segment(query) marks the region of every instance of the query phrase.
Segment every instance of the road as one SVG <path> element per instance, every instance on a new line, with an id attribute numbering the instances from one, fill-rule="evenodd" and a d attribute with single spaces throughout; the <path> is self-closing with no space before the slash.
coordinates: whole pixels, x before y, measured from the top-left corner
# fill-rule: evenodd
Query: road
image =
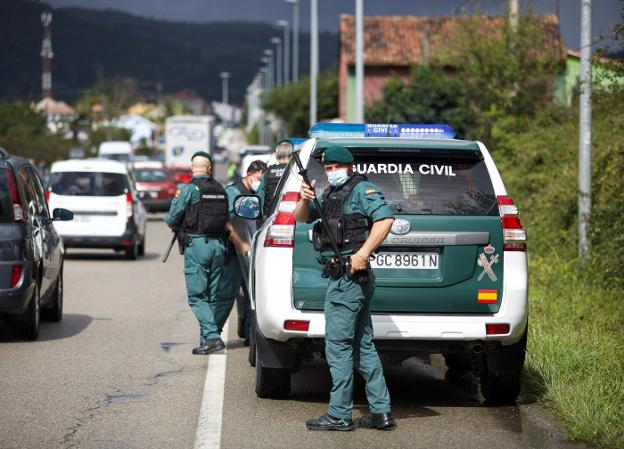
<path id="1" fill-rule="evenodd" d="M 110 251 L 70 250 L 65 263 L 65 315 L 62 323 L 43 323 L 39 341 L 24 342 L 11 339 L 6 325 L 0 324 L 0 448 L 93 448 L 110 449 L 157 448 L 192 448 L 197 440 L 206 442 L 206 447 L 239 448 L 477 448 L 580 448 L 564 440 L 559 430 L 544 415 L 539 405 L 526 400 L 513 407 L 481 407 L 475 382 L 467 379 L 455 382 L 444 381 L 445 368 L 440 358 L 433 357 L 431 364 L 414 359 L 386 371 L 398 428 L 394 433 L 362 429 L 355 432 L 325 433 L 305 431 L 304 420 L 325 413 L 330 381 L 326 363 L 317 359 L 293 376 L 292 397 L 283 401 L 258 399 L 254 393 L 255 371 L 247 362 L 247 349 L 234 334 L 235 326 L 229 326 L 227 351 L 207 357 L 190 355 L 197 342 L 197 324 L 186 303 L 181 256 L 173 253 L 167 265 L 160 263 L 160 254 L 170 235 L 159 216 L 149 221 L 146 257 L 130 262 Z M 355 417 L 365 412 L 365 401 L 361 385 L 356 388 Z"/>

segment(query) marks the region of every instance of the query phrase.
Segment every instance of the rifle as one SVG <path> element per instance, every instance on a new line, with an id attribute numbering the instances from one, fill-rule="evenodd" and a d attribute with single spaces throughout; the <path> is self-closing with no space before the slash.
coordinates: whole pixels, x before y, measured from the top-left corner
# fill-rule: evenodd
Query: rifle
<path id="1" fill-rule="evenodd" d="M 350 260 L 345 260 L 341 253 L 328 224 L 324 217 L 321 206 L 315 194 L 313 201 L 316 208 L 321 216 L 321 225 L 324 233 L 327 237 L 334 256 L 327 261 L 323 272 L 323 277 L 329 277 L 336 280 L 345 274 L 354 281 L 360 283 L 364 283 L 368 282 L 370 277 L 367 270 L 361 270 L 351 273 L 351 269 Z M 299 151 L 291 153 L 293 158 L 305 183 L 312 188 L 311 183 L 307 175 L 307 169 L 304 169 L 303 165 L 299 157 Z"/>
<path id="2" fill-rule="evenodd" d="M 162 257 L 161 261 L 164 263 L 166 262 L 173 246 L 176 241 L 178 242 L 178 250 L 180 255 L 184 254 L 184 249 L 187 244 L 186 239 L 181 230 L 177 229 L 172 229 L 172 236 L 170 241 Z"/>

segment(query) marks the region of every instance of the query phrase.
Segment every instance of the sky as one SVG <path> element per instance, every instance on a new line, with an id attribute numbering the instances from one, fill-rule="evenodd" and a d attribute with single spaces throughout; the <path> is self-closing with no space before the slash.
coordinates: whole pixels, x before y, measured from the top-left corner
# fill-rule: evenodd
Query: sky
<path id="1" fill-rule="evenodd" d="M 204 22 L 242 20 L 274 23 L 280 19 L 292 20 L 292 6 L 283 0 L 43 0 L 54 7 L 75 6 L 89 8 L 121 10 L 139 16 L 177 21 Z M 364 0 L 364 15 L 451 15 L 463 6 L 478 3 L 482 9 L 491 14 L 503 11 L 508 1 L 504 0 Z M 520 0 L 521 8 L 526 8 L 530 5 L 536 11 L 542 13 L 555 13 L 558 5 L 561 30 L 567 48 L 578 48 L 580 36 L 580 0 Z M 592 0 L 592 33 L 596 40 L 599 35 L 608 35 L 615 24 L 622 20 L 624 0 Z M 354 14 L 355 0 L 319 0 L 319 27 L 323 30 L 337 32 L 339 14 L 344 13 Z M 310 0 L 300 0 L 300 21 L 303 29 L 309 29 L 310 13 Z"/>

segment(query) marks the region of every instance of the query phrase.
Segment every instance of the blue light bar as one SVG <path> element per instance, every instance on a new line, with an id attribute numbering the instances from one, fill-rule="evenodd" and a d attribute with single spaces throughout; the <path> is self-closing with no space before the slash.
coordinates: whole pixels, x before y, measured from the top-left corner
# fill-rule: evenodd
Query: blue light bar
<path id="1" fill-rule="evenodd" d="M 456 133 L 449 125 L 443 124 L 365 124 L 343 123 L 323 123 L 316 123 L 309 131 L 310 138 L 347 137 L 365 137 L 418 138 L 441 139 L 455 139 Z"/>
<path id="2" fill-rule="evenodd" d="M 299 146 L 307 140 L 309 140 L 305 138 L 291 137 L 293 138 L 289 137 L 287 139 L 292 142 L 295 147 L 297 147 Z"/>

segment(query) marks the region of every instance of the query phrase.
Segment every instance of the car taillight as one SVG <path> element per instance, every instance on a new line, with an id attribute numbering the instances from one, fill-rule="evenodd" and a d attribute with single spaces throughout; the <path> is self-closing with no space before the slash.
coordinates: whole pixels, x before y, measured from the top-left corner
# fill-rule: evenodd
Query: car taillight
<path id="1" fill-rule="evenodd" d="M 15 175 L 12 168 L 8 167 L 6 171 L 9 194 L 12 204 L 13 222 L 24 222 L 25 220 L 24 211 L 19 193 L 16 182 Z"/>
<path id="2" fill-rule="evenodd" d="M 11 276 L 10 281 L 10 288 L 14 288 L 18 283 L 21 277 L 22 271 L 22 266 L 20 265 L 13 265 L 12 268 Z"/>
<path id="3" fill-rule="evenodd" d="M 51 192 L 50 190 L 46 190 L 45 192 L 45 196 L 46 202 L 48 202 L 49 203 Z"/>
<path id="4" fill-rule="evenodd" d="M 168 183 L 167 191 L 170 196 L 174 195 L 176 191 L 176 186 L 174 184 L 170 183 L 169 185 Z"/>
<path id="5" fill-rule="evenodd" d="M 286 192 L 283 196 L 278 208 L 278 212 L 276 216 L 268 230 L 264 244 L 265 247 L 294 247 L 295 218 L 294 213 L 299 196 L 299 192 Z"/>
<path id="6" fill-rule="evenodd" d="M 518 208 L 514 204 L 512 199 L 507 196 L 497 196 L 503 231 L 503 246 L 505 251 L 526 251 L 527 245 L 526 247 L 527 238 L 525 230 L 523 228 L 518 215 Z"/>
<path id="7" fill-rule="evenodd" d="M 127 218 L 131 218 L 133 215 L 133 198 L 131 193 L 127 191 L 126 196 L 127 214 Z"/>
<path id="8" fill-rule="evenodd" d="M 284 328 L 285 330 L 294 331 L 298 331 L 307 332 L 309 328 L 309 321 L 295 320 L 286 320 L 284 323 Z"/>
<path id="9" fill-rule="evenodd" d="M 509 333 L 510 331 L 510 325 L 505 323 L 506 324 L 486 324 L 486 335 L 504 335 Z"/>

